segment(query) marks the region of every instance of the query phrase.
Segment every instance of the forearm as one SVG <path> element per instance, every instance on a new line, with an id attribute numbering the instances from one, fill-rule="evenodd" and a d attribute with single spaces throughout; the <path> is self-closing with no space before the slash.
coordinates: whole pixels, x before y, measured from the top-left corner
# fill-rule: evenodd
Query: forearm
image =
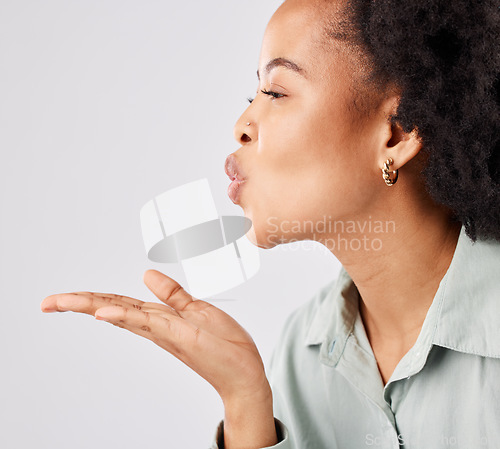
<path id="1" fill-rule="evenodd" d="M 278 443 L 273 413 L 272 398 L 272 394 L 270 390 L 261 396 L 243 400 L 237 399 L 230 401 L 225 401 L 224 405 L 225 409 L 224 426 L 224 449 L 257 449 L 272 446 Z"/>

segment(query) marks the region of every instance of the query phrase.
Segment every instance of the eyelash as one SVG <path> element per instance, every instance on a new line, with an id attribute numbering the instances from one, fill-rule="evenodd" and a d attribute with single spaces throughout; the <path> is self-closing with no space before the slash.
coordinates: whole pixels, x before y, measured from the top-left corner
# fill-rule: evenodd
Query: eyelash
<path id="1" fill-rule="evenodd" d="M 274 99 L 285 97 L 285 95 L 283 94 L 272 91 L 268 91 L 263 89 L 261 91 L 262 93 L 270 96 Z M 247 98 L 250 104 L 251 103 L 253 102 L 254 98 Z"/>

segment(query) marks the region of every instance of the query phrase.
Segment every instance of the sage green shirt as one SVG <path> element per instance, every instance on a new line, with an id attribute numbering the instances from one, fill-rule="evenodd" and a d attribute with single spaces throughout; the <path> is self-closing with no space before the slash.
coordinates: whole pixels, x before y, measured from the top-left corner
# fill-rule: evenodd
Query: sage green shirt
<path id="1" fill-rule="evenodd" d="M 452 261 L 439 286 L 414 346 L 400 360 L 388 382 L 384 386 L 359 313 L 359 292 L 347 272 L 342 268 L 336 280 L 325 285 L 306 303 L 294 311 L 287 319 L 271 358 L 267 373 L 273 391 L 274 413 L 279 442 L 272 448 L 281 449 L 358 449 L 371 447 L 379 449 L 435 449 L 446 448 L 467 449 L 500 448 L 500 242 L 489 240 L 470 241 L 462 228 Z M 218 427 L 211 449 L 223 449 L 223 420 Z M 391 281 L 387 278 L 387 296 L 391 295 Z"/>

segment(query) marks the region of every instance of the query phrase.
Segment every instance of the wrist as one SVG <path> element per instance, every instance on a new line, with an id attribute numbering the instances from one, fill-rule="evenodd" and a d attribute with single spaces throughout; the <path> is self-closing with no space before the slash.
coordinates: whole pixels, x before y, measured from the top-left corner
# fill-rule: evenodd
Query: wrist
<path id="1" fill-rule="evenodd" d="M 224 445 L 225 449 L 255 449 L 272 446 L 278 443 L 273 413 L 273 407 L 272 394 L 270 389 L 261 391 L 252 395 L 244 395 L 223 401 L 225 410 L 224 417 Z"/>
<path id="2" fill-rule="evenodd" d="M 245 396 L 223 400 L 224 408 L 225 421 L 232 420 L 236 421 L 242 419 L 247 415 L 273 416 L 273 404 L 272 393 L 270 392 L 264 392 L 250 396 Z"/>
<path id="3" fill-rule="evenodd" d="M 233 410 L 244 409 L 249 406 L 252 408 L 257 407 L 262 408 L 272 406 L 273 397 L 271 388 L 268 382 L 260 388 L 250 391 L 245 391 L 241 390 L 232 395 L 221 397 L 225 410 Z"/>

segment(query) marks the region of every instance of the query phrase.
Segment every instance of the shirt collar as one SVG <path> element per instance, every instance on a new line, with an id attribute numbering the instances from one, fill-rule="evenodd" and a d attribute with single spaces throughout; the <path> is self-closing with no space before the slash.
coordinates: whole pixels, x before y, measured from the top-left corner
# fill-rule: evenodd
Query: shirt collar
<path id="1" fill-rule="evenodd" d="M 412 357 L 413 365 L 423 364 L 430 347 L 434 344 L 458 351 L 488 357 L 500 357 L 500 329 L 497 321 L 500 316 L 500 241 L 479 239 L 474 243 L 466 234 L 463 225 L 451 263 L 439 286 L 425 319 L 415 346 L 419 361 Z M 335 358 L 334 365 L 341 355 L 347 338 L 353 333 L 355 322 L 359 325 L 358 290 L 346 270 L 342 266 L 336 279 L 328 285 L 318 303 L 306 335 L 305 345 L 314 345 L 323 343 L 328 346 L 324 352 Z"/>
<path id="2" fill-rule="evenodd" d="M 343 266 L 341 266 L 339 273 L 336 279 L 328 284 L 322 291 L 323 295 L 318 298 L 319 302 L 313 315 L 309 329 L 306 335 L 306 345 L 313 345 L 322 343 L 327 340 L 331 340 L 350 333 L 358 311 L 355 297 L 358 293 L 356 286 Z"/>

